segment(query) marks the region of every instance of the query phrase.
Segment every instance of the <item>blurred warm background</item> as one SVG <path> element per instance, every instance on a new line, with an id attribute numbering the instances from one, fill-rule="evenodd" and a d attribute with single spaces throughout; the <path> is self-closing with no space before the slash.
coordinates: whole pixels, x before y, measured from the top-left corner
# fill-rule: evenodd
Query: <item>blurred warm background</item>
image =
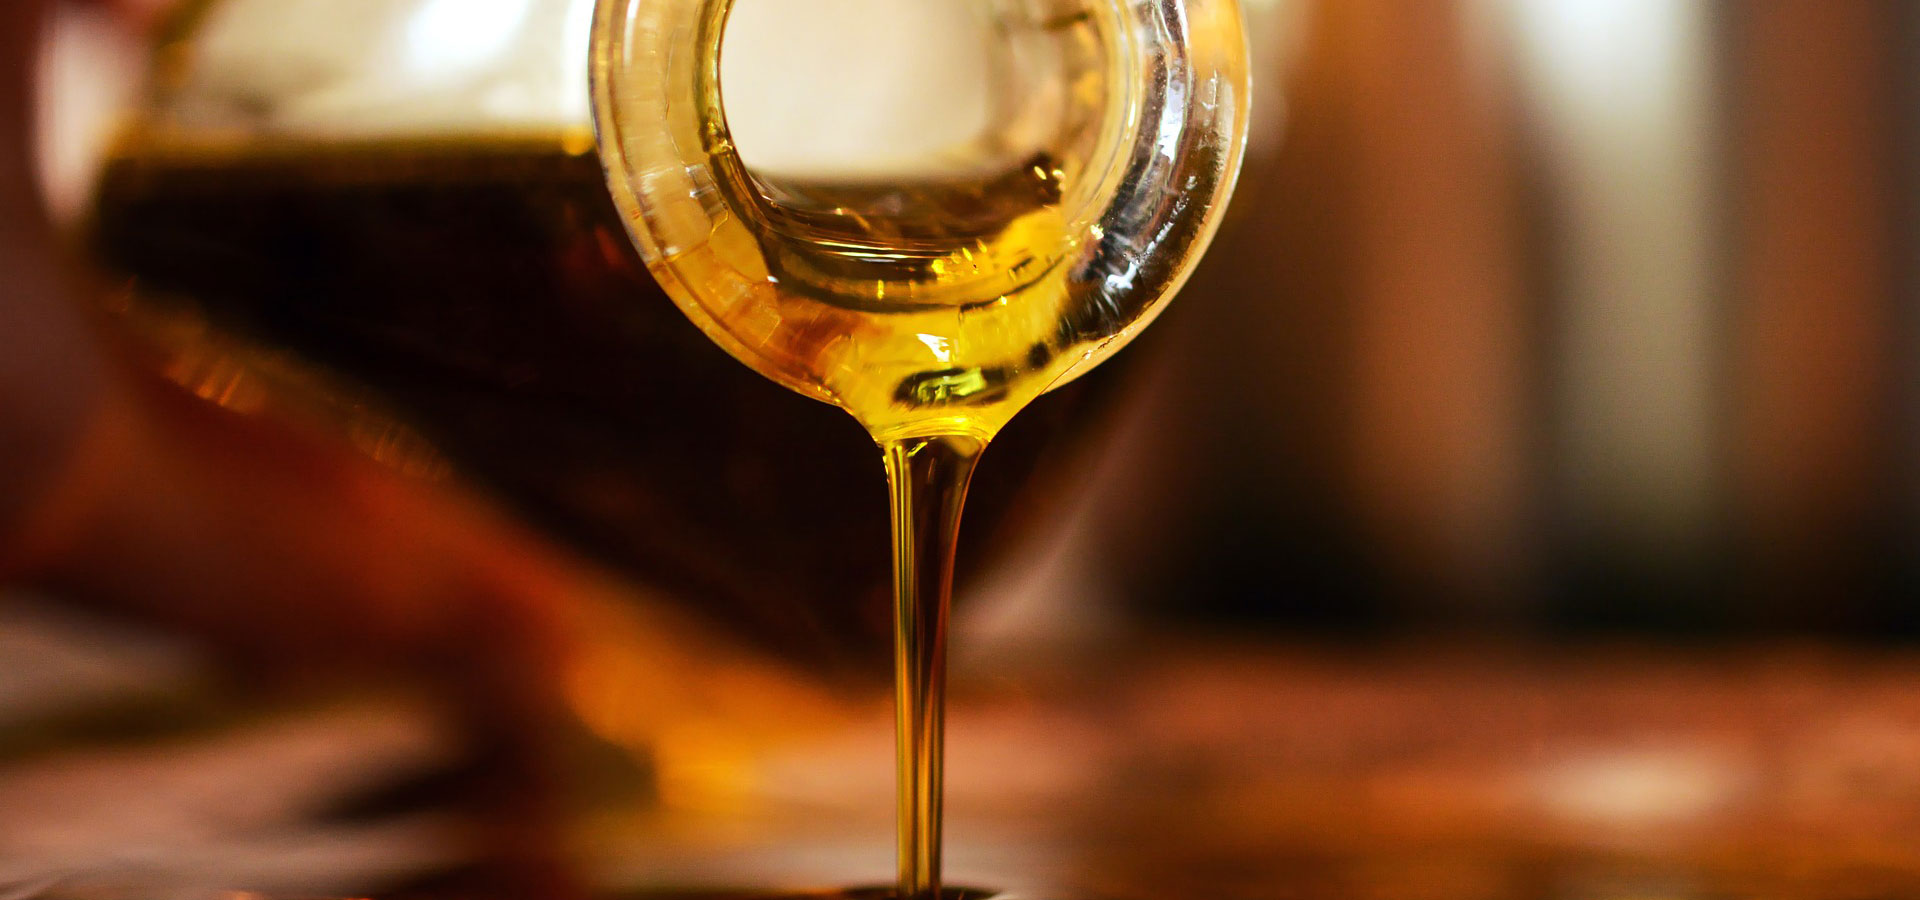
<path id="1" fill-rule="evenodd" d="M 975 498 L 955 641 L 951 859 L 961 878 L 1064 897 L 1905 897 L 1920 888 L 1920 428 L 1919 5 L 1895 0 L 1246 0 L 1256 70 L 1254 143 L 1226 227 L 1181 300 L 1121 359 L 1039 405 L 991 455 Z M 883 495 L 864 435 L 830 411 L 747 376 L 671 312 L 624 247 L 584 136 L 579 0 L 211 0 L 147 26 L 95 4 L 64 6 L 46 31 L 36 142 L 51 218 L 88 273 L 68 297 L 101 349 L 45 365 L 11 390 L 127 378 L 103 434 L 36 479 L 82 484 L 0 526 L 0 686 L 0 897 L 184 897 L 237 888 L 283 893 L 559 894 L 563 884 L 652 888 L 819 886 L 889 878 Z M 33 417 L 0 407 L 23 444 L 0 464 L 31 474 Z"/>
<path id="2" fill-rule="evenodd" d="M 1188 415 L 1174 476 L 1186 547 L 1154 575 L 1148 599 L 1197 593 L 1228 617 L 1392 631 L 1434 625 L 1570 632 L 1599 629 L 1699 636 L 1817 632 L 1875 641 L 1911 633 L 1914 531 L 1911 270 L 1911 5 L 1894 2 L 1489 1 L 1324 3 L 1306 15 L 1288 82 L 1288 130 L 1251 172 L 1230 233 L 1179 315 L 1178 361 L 1165 363 L 1169 407 Z"/>

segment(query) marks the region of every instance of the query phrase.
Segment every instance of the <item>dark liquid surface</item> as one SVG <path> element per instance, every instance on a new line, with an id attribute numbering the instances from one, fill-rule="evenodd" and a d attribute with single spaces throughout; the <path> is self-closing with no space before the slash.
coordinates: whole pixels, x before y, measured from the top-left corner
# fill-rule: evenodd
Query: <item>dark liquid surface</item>
<path id="1" fill-rule="evenodd" d="M 648 275 L 623 232 L 593 155 L 567 152 L 560 140 L 474 140 L 391 144 L 292 144 L 187 148 L 132 141 L 106 171 L 92 241 L 108 270 L 130 276 L 135 329 L 187 318 L 276 351 L 357 387 L 363 385 L 466 474 L 555 535 L 689 598 L 721 621 L 790 655 L 881 673 L 886 663 L 888 541 L 885 496 L 872 442 L 845 413 L 793 395 L 731 360 L 681 315 Z M 1094 416 L 1099 388 L 1076 385 L 1039 403 L 996 443 L 973 486 L 960 571 L 981 573 L 985 555 L 1020 532 L 1014 497 L 1043 469 L 1061 464 L 1057 438 Z"/>

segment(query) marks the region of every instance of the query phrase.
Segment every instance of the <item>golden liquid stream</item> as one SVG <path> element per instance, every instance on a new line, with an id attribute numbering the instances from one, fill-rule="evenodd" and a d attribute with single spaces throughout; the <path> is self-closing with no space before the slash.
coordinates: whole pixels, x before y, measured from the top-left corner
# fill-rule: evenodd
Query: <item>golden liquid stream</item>
<path id="1" fill-rule="evenodd" d="M 823 376 L 818 383 L 831 400 L 862 420 L 883 451 L 890 489 L 894 539 L 899 883 L 901 896 L 918 900 L 940 896 L 945 645 L 958 528 L 969 481 L 982 451 L 1005 423 L 1079 358 L 1067 336 L 1064 278 L 1043 261 L 1062 245 L 1057 166 L 1043 155 L 990 175 L 890 185 L 781 181 L 740 174 L 754 192 L 753 252 L 723 262 L 766 267 L 766 290 L 725 310 L 720 324 L 736 336 L 770 322 L 758 353 Z"/>
<path id="2" fill-rule="evenodd" d="M 735 146 L 716 92 L 706 97 L 711 112 L 703 131 L 716 195 L 725 202 L 706 238 L 655 264 L 655 275 L 703 301 L 688 309 L 695 322 L 743 361 L 784 384 L 844 408 L 867 428 L 883 452 L 889 482 L 894 535 L 898 889 L 904 900 L 932 900 L 941 894 L 942 814 L 946 632 L 959 524 L 969 482 L 982 450 L 1011 417 L 1077 366 L 1094 358 L 1117 328 L 1070 285 L 1069 265 L 1100 232 L 1074 220 L 1117 183 L 1118 171 L 1097 150 L 1109 144 L 1121 118 L 1104 63 L 1109 21 L 1092 15 L 1051 24 L 1065 97 L 1059 130 L 1037 145 L 992 132 L 902 167 L 897 160 L 883 172 L 797 176 L 750 166 Z"/>
<path id="3" fill-rule="evenodd" d="M 752 355 L 785 372 L 805 372 L 820 392 L 863 422 L 884 453 L 892 506 L 895 568 L 899 879 L 902 898 L 930 900 L 940 894 L 945 640 L 958 529 L 969 481 L 981 453 L 1003 425 L 1089 353 L 1074 319 L 1061 248 L 1073 246 L 1063 226 L 1060 183 L 1072 165 L 1040 153 L 988 174 L 882 185 L 760 178 L 740 168 L 735 184 L 754 192 L 736 206 L 750 216 L 754 245 L 735 254 L 716 241 L 697 250 L 712 260 L 674 259 L 678 276 L 710 266 L 766 272 L 754 289 L 718 314 L 718 326 L 731 336 L 757 335 Z"/>

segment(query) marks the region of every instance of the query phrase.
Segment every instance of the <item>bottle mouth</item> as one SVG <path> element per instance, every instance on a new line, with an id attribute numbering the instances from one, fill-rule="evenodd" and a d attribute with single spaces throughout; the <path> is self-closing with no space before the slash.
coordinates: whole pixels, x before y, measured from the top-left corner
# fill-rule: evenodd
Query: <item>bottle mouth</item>
<path id="1" fill-rule="evenodd" d="M 773 279 L 793 291 L 842 305 L 963 306 L 1017 293 L 1073 255 L 1093 219 L 1118 187 L 1131 107 L 1128 38 L 1118 4 L 1097 0 L 1069 14 L 1025 0 L 842 0 L 828 21 L 808 15 L 808 0 L 719 0 L 716 32 L 700 43 L 710 54 L 702 128 L 719 198 L 751 227 Z"/>
<path id="2" fill-rule="evenodd" d="M 1179 289 L 1216 229 L 1244 148 L 1247 76 L 1244 38 L 1236 0 L 913 0 L 980 17 L 972 28 L 977 92 L 952 134 L 929 132 L 912 153 L 847 154 L 826 166 L 771 162 L 772 138 L 729 120 L 752 107 L 727 103 L 746 88 L 723 73 L 725 40 L 737 4 L 810 0 L 597 0 L 590 53 L 596 138 L 614 204 L 652 273 L 691 320 L 731 354 L 785 386 L 832 404 L 875 410 L 986 402 L 1018 376 L 1023 390 L 1057 387 L 1125 345 Z M 789 78 L 801 96 L 831 96 L 832 80 Z M 889 380 L 912 392 L 913 404 L 876 393 Z M 836 63 L 868 51 L 859 41 L 817 62 Z M 776 42 L 800 33 L 768 27 Z M 921 62 L 908 52 L 895 68 Z M 1015 409 L 1011 392 L 995 408 Z"/>

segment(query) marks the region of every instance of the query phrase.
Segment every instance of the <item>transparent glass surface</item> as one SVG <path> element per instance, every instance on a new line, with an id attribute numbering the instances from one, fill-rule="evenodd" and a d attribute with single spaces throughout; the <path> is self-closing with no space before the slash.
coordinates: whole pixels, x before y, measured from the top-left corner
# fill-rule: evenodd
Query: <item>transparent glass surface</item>
<path id="1" fill-rule="evenodd" d="M 1232 0 L 929 0 L 911 5 L 787 0 L 602 0 L 591 50 L 596 128 L 615 203 L 651 271 L 690 319 L 740 361 L 784 386 L 839 406 L 859 420 L 880 446 L 890 487 L 893 538 L 898 897 L 923 900 L 941 897 L 946 632 L 959 524 L 971 476 L 986 444 L 1031 400 L 1112 354 L 1150 321 L 1181 284 L 1211 236 L 1242 159 L 1248 95 L 1243 26 Z M 760 54 L 796 50 L 781 79 L 752 86 L 754 141 L 737 144 L 725 93 L 743 86 L 724 66 L 734 24 L 758 35 Z M 783 129 L 764 126 L 785 107 L 804 111 Z"/>
<path id="2" fill-rule="evenodd" d="M 768 148 L 735 146 L 722 89 L 722 50 L 732 2 L 605 0 L 598 6 L 593 61 L 596 120 L 616 202 L 649 267 L 684 311 L 732 355 L 786 387 L 846 408 L 879 438 L 961 434 L 988 439 L 1030 399 L 1101 361 L 1148 323 L 1178 288 L 1210 238 L 1241 161 L 1248 91 L 1241 15 L 1232 1 L 1006 0 L 936 4 L 925 14 L 974 23 L 946 28 L 949 41 L 979 41 L 979 78 L 926 89 L 912 103 L 927 122 L 948 123 L 947 146 L 882 146 L 844 155 L 837 166 L 752 164 L 773 155 Z M 859 87 L 820 79 L 806 88 L 830 96 Z"/>

